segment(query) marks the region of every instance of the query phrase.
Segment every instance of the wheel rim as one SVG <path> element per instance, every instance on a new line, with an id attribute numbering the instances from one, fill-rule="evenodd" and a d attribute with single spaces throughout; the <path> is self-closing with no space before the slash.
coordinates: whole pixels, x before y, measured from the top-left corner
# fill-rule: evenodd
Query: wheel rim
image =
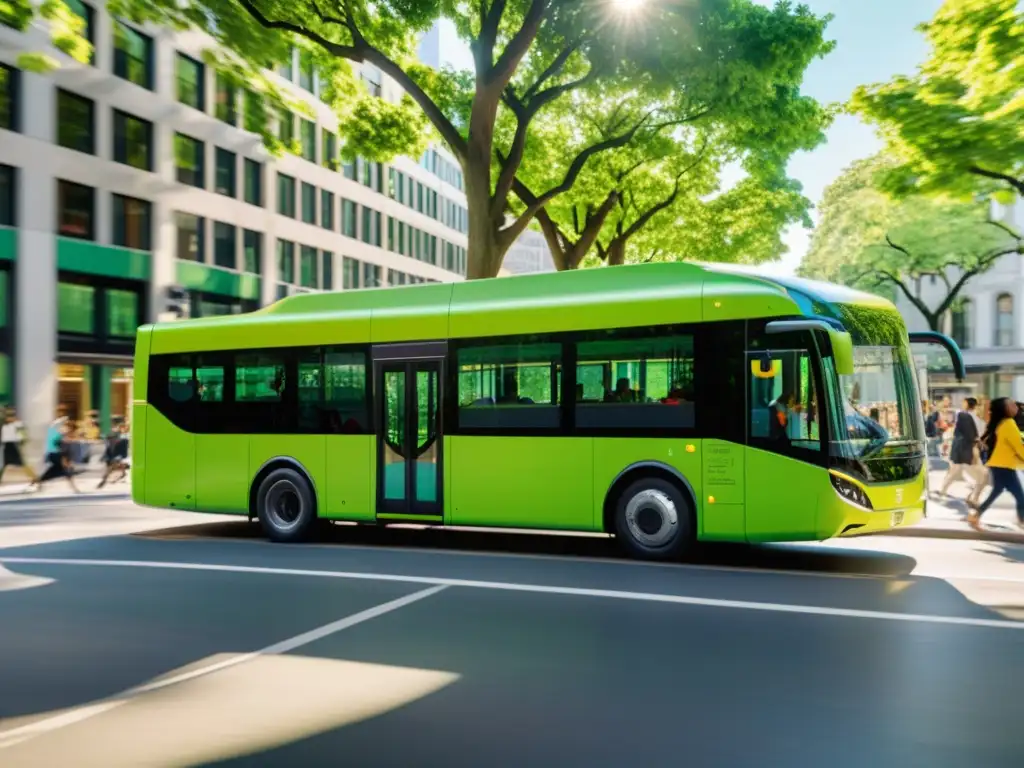
<path id="1" fill-rule="evenodd" d="M 266 499 L 266 510 L 274 527 L 283 530 L 287 530 L 297 526 L 301 518 L 303 510 L 303 501 L 295 486 L 289 481 L 283 480 L 277 482 L 269 489 Z"/>
<path id="2" fill-rule="evenodd" d="M 625 518 L 630 533 L 637 542 L 648 547 L 660 547 L 670 542 L 678 531 L 678 512 L 675 504 L 671 497 L 659 490 L 649 489 L 635 494 L 626 505 Z"/>

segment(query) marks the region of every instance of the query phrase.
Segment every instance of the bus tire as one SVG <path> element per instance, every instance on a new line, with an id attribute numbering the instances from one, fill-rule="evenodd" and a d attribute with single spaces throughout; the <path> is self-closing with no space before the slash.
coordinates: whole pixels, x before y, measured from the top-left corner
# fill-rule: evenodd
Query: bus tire
<path id="1" fill-rule="evenodd" d="M 292 543 L 307 540 L 316 526 L 317 518 L 313 492 L 307 480 L 296 469 L 280 468 L 269 473 L 259 485 L 256 500 L 257 516 L 268 538 L 275 542 Z"/>
<path id="2" fill-rule="evenodd" d="M 663 478 L 650 476 L 636 480 L 628 485 L 616 500 L 614 521 L 616 537 L 632 557 L 647 560 L 669 560 L 679 558 L 693 540 L 693 517 L 690 503 L 677 485 Z"/>

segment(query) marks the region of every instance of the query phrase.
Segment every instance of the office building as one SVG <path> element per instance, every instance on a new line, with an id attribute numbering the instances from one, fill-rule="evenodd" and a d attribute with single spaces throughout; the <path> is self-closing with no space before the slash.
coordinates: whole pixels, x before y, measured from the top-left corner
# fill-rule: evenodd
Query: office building
<path id="1" fill-rule="evenodd" d="M 297 152 L 271 157 L 257 135 L 246 129 L 263 103 L 258 96 L 229 82 L 203 60 L 213 41 L 202 32 L 176 33 L 110 18 L 102 4 L 68 1 L 83 18 L 95 52 L 90 64 L 78 64 L 49 46 L 46 30 L 34 27 L 24 33 L 0 25 L 0 403 L 15 403 L 30 428 L 33 456 L 58 401 L 78 420 L 95 408 L 105 427 L 111 416 L 126 416 L 132 397 L 132 358 L 135 329 L 142 323 L 182 316 L 206 316 L 254 310 L 292 292 L 354 289 L 462 279 L 466 265 L 466 204 L 459 165 L 442 148 L 432 148 L 421 159 L 399 158 L 387 166 L 362 160 L 341 164 L 336 117 L 318 97 L 318 77 L 309 59 L 297 52 L 272 78 L 310 105 L 315 119 L 288 113 L 273 117 L 279 137 L 299 143 Z M 62 65 L 45 76 L 16 68 L 19 54 L 46 50 Z M 363 67 L 359 74 L 375 94 L 396 99 L 401 91 L 373 67 Z"/>

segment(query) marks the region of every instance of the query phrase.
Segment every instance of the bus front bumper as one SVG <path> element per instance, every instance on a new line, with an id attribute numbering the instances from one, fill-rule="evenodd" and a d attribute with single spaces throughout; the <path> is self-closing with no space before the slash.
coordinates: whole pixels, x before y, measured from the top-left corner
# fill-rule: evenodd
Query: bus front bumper
<path id="1" fill-rule="evenodd" d="M 883 532 L 894 529 L 911 526 L 921 521 L 924 516 L 925 505 L 923 501 L 917 504 L 886 510 L 873 511 L 856 508 L 849 506 L 838 532 L 834 534 L 841 537 Z"/>

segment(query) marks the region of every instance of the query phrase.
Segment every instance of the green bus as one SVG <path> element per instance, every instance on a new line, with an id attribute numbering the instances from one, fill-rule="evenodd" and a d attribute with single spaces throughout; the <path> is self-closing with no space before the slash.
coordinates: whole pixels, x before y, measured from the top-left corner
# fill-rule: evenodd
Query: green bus
<path id="1" fill-rule="evenodd" d="M 725 265 L 653 264 L 374 290 L 296 295 L 252 313 L 143 326 L 136 340 L 131 493 L 140 505 L 257 517 L 272 541 L 305 540 L 320 520 L 599 532 L 613 533 L 633 556 L 651 559 L 679 558 L 695 541 L 807 541 L 887 529 L 919 521 L 925 507 L 927 464 L 922 412 L 908 333 L 894 306 L 881 298 L 824 283 L 764 277 Z M 946 345 L 961 370 L 960 350 L 945 336 L 924 339 Z"/>

